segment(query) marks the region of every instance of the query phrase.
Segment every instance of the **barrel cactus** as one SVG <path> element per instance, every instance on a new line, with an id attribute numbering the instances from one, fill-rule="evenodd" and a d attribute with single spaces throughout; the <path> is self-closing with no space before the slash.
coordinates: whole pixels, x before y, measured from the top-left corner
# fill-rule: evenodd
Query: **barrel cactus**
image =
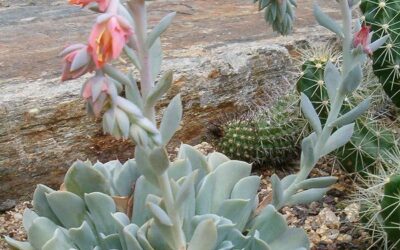
<path id="1" fill-rule="evenodd" d="M 375 174 L 369 173 L 361 178 L 362 182 L 354 196 L 355 200 L 354 201 L 360 204 L 360 213 L 362 225 L 361 225 L 366 231 L 370 232 L 374 242 L 373 245 L 383 249 L 400 249 L 400 243 L 399 239 L 400 229 L 400 153 L 398 146 L 394 152 L 388 153 L 383 165 Z"/>
<path id="2" fill-rule="evenodd" d="M 305 49 L 300 51 L 301 57 L 300 61 L 301 65 L 301 69 L 300 76 L 296 84 L 297 92 L 306 94 L 312 103 L 323 123 L 326 121 L 330 108 L 330 103 L 324 77 L 325 68 L 328 61 L 336 65 L 339 65 L 340 59 L 340 54 L 329 44 L 324 44 Z"/>
<path id="3" fill-rule="evenodd" d="M 399 34 L 400 24 L 400 1 L 396 0 L 362 0 L 360 7 L 363 14 L 361 19 L 365 24 L 365 29 L 374 31 L 371 40 L 374 41 L 386 36 L 388 37 L 387 41 L 376 51 L 372 54 L 374 72 L 383 86 L 385 91 L 396 106 L 400 107 L 400 38 Z"/>
<path id="4" fill-rule="evenodd" d="M 233 159 L 243 160 L 249 162 L 257 163 L 257 165 L 280 166 L 298 157 L 300 137 L 305 121 L 299 115 L 297 95 L 293 94 L 285 96 L 275 103 L 272 108 L 264 110 L 263 109 L 253 114 L 244 116 L 245 118 L 240 117 L 221 124 L 210 130 L 209 134 L 213 134 L 212 140 L 216 148 Z M 215 129 L 219 130 L 216 133 Z"/>

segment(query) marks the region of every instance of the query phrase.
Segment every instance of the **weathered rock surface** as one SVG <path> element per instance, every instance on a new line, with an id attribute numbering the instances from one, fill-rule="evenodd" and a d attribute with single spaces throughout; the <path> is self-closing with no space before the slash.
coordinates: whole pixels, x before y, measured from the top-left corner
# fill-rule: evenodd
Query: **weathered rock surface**
<path id="1" fill-rule="evenodd" d="M 60 84 L 59 80 L 60 68 L 56 55 L 66 43 L 84 40 L 93 21 L 93 14 L 65 5 L 65 1 L 34 1 L 29 5 L 24 1 L 3 1 L 0 8 L 0 122 L 0 203 L 8 198 L 14 199 L 31 194 L 36 184 L 41 183 L 55 187 L 59 185 L 66 170 L 76 159 L 85 159 L 106 161 L 116 159 L 124 160 L 134 155 L 130 142 L 117 141 L 102 134 L 99 124 L 87 117 L 79 94 L 83 79 Z M 151 16 L 158 16 L 174 10 L 179 12 L 173 27 L 164 37 L 166 59 L 162 70 L 173 69 L 175 73 L 174 86 L 159 108 L 162 109 L 170 98 L 181 91 L 185 111 L 184 126 L 175 139 L 187 143 L 195 141 L 201 137 L 208 123 L 217 119 L 226 113 L 247 109 L 255 104 L 268 104 L 277 96 L 290 88 L 294 70 L 290 55 L 290 48 L 307 40 L 321 39 L 322 30 L 315 28 L 310 13 L 310 7 L 299 10 L 299 27 L 294 36 L 283 39 L 275 39 L 250 1 L 239 0 L 225 1 L 182 1 L 176 0 L 150 2 Z M 304 5 L 309 7 L 311 1 L 307 0 Z"/>

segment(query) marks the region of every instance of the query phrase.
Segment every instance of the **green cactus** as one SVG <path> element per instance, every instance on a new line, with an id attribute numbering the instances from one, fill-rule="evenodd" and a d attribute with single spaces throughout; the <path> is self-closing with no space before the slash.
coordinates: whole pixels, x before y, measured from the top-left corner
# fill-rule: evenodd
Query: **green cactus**
<path id="1" fill-rule="evenodd" d="M 399 34 L 400 26 L 400 1 L 396 0 L 362 0 L 360 5 L 363 15 L 361 19 L 366 25 L 370 26 L 373 32 L 372 40 L 374 41 L 387 35 L 389 36 L 385 44 L 372 54 L 374 72 L 383 86 L 385 91 L 396 106 L 400 107 L 400 38 Z"/>
<path id="2" fill-rule="evenodd" d="M 251 115 L 247 115 L 246 119 L 237 118 L 221 125 L 217 129 L 221 132 L 210 131 L 209 133 L 214 132 L 212 140 L 216 148 L 233 159 L 243 160 L 249 162 L 253 162 L 259 165 L 280 166 L 299 156 L 299 140 L 305 121 L 298 116 L 299 112 L 297 105 L 297 95 L 290 94 L 277 101 L 271 109 L 261 111 Z"/>
<path id="3" fill-rule="evenodd" d="M 301 51 L 301 71 L 300 76 L 296 84 L 297 91 L 300 93 L 304 93 L 311 101 L 321 120 L 322 124 L 324 124 L 327 118 L 330 108 L 329 98 L 325 83 L 324 77 L 325 67 L 328 61 L 330 61 L 335 64 L 339 64 L 340 56 L 330 45 L 321 45 L 319 46 L 315 46 L 305 50 Z"/>
<path id="4" fill-rule="evenodd" d="M 400 232 L 400 174 L 394 175 L 390 177 L 388 181 L 384 187 L 384 195 L 381 204 L 382 211 L 380 212 L 383 218 L 386 234 L 387 232 L 388 240 L 393 244 L 391 249 L 400 249 L 400 236 L 399 238 Z"/>
<path id="5" fill-rule="evenodd" d="M 377 165 L 386 159 L 386 155 L 384 152 L 392 150 L 396 144 L 396 139 L 392 131 L 375 122 L 370 118 L 365 119 L 361 119 L 356 122 L 356 127 L 353 135 L 350 141 L 343 147 L 336 152 L 335 155 L 342 166 L 349 172 L 374 172 Z"/>
<path id="6" fill-rule="evenodd" d="M 34 211 L 28 209 L 24 212 L 23 223 L 28 233 L 28 242 L 19 242 L 7 237 L 7 243 L 18 249 L 83 249 L 152 249 L 175 250 L 172 239 L 172 221 L 165 211 L 166 205 L 160 195 L 160 191 L 148 178 L 136 174 L 140 168 L 138 164 L 141 159 L 127 161 L 123 166 L 117 160 L 105 164 L 97 163 L 93 165 L 88 162 L 75 162 L 64 179 L 66 191 L 56 191 L 40 184 L 35 191 L 33 203 Z M 188 243 L 188 249 L 277 249 L 309 249 L 309 243 L 304 230 L 289 228 L 283 218 L 272 205 L 267 206 L 258 216 L 254 214 L 258 202 L 257 193 L 261 177 L 251 175 L 251 165 L 244 162 L 231 160 L 222 154 L 214 152 L 206 157 L 192 147 L 183 144 L 176 159 L 168 170 L 171 181 L 174 199 L 179 206 L 178 210 L 182 215 L 181 225 Z M 327 187 L 337 180 L 333 177 L 323 177 L 301 183 L 299 188 L 313 192 L 313 199 L 324 194 Z M 134 199 L 131 213 L 120 212 L 112 195 L 126 195 Z M 291 205 L 304 202 L 301 191 L 290 200 Z M 134 193 L 129 190 L 120 190 L 116 185 L 123 187 L 133 187 Z M 272 182 L 280 183 L 279 179 L 275 176 Z M 289 179 L 281 182 L 290 183 Z"/>
<path id="7" fill-rule="evenodd" d="M 399 240 L 400 228 L 400 150 L 396 145 L 394 152 L 388 153 L 377 172 L 365 175 L 360 178 L 362 185 L 358 186 L 354 201 L 360 204 L 360 213 L 362 226 L 366 231 L 370 232 L 373 239 L 373 245 L 381 249 L 400 249 L 400 242 Z"/>

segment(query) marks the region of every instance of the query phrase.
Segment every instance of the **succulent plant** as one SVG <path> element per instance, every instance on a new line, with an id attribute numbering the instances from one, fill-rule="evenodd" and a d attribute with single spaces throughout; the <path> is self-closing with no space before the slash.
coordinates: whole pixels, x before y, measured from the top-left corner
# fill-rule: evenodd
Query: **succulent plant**
<path id="1" fill-rule="evenodd" d="M 354 196 L 354 201 L 360 204 L 361 209 L 360 214 L 362 221 L 361 227 L 370 233 L 373 240 L 373 245 L 381 249 L 400 249 L 400 241 L 398 236 L 400 232 L 400 150 L 396 145 L 396 150 L 388 154 L 378 171 L 365 175 L 360 178 L 362 182 Z"/>
<path id="2" fill-rule="evenodd" d="M 280 166 L 298 157 L 299 149 L 300 135 L 304 126 L 304 119 L 300 118 L 299 115 L 297 96 L 293 94 L 290 94 L 281 98 L 274 104 L 272 108 L 266 110 L 262 109 L 254 114 L 243 116 L 246 118 L 239 118 L 230 120 L 211 129 L 209 133 L 213 136 L 212 140 L 217 149 L 231 158 L 264 165 L 275 166 Z M 219 132 L 214 132 L 216 128 Z"/>
<path id="3" fill-rule="evenodd" d="M 297 6 L 297 0 L 254 0 L 254 3 L 258 1 L 260 10 L 265 10 L 265 14 L 264 14 L 266 22 L 268 22 L 272 27 L 274 31 L 276 31 L 282 35 L 287 35 L 291 33 L 293 29 L 293 24 L 295 17 L 295 9 Z"/>
<path id="4" fill-rule="evenodd" d="M 396 0 L 362 0 L 360 7 L 363 14 L 361 19 L 365 24 L 367 30 L 371 29 L 373 32 L 369 38 L 375 41 L 387 36 L 388 38 L 385 43 L 380 46 L 372 55 L 374 72 L 379 79 L 385 91 L 396 106 L 400 107 L 400 37 L 397 32 L 400 28 L 400 1 Z"/>
<path id="5" fill-rule="evenodd" d="M 167 213 L 164 200 L 160 195 L 162 191 L 144 176 L 138 175 L 139 170 L 135 160 L 130 160 L 123 165 L 116 160 L 105 164 L 97 163 L 93 166 L 88 162 L 75 162 L 64 179 L 65 191 L 55 191 L 41 184 L 35 190 L 33 203 L 34 211 L 27 209 L 23 216 L 23 224 L 28 233 L 28 242 L 19 242 L 6 237 L 10 245 L 19 249 L 152 249 L 177 249 L 172 234 L 172 220 Z M 168 169 L 175 205 L 181 219 L 180 224 L 188 244 L 187 249 L 263 249 L 309 249 L 309 242 L 303 230 L 288 227 L 283 216 L 278 213 L 273 205 L 268 205 L 258 216 L 254 213 L 258 203 L 257 192 L 261 177 L 251 175 L 251 165 L 238 161 L 230 160 L 222 154 L 214 152 L 206 157 L 191 146 L 181 145 L 178 157 Z M 118 211 L 113 194 L 123 195 L 133 198 L 132 212 L 128 213 Z M 326 184 L 335 182 L 336 178 L 324 177 Z M 115 184 L 124 188 L 133 187 L 134 192 L 119 189 Z M 301 201 L 294 198 L 290 201 L 294 204 Z M 304 189 L 311 187 L 305 183 Z"/>

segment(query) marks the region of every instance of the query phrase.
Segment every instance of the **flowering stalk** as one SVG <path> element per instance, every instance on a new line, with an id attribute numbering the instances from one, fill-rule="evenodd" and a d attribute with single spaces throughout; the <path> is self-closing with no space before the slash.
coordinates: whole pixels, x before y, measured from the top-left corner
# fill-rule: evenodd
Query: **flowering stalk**
<path id="1" fill-rule="evenodd" d="M 355 120 L 368 109 L 369 103 L 369 99 L 365 100 L 352 110 L 347 113 L 340 115 L 341 109 L 346 96 L 350 95 L 360 84 L 362 77 L 362 73 L 361 66 L 366 59 L 366 54 L 367 50 L 361 46 L 368 43 L 364 42 L 358 47 L 355 42 L 359 37 L 357 33 L 354 37 L 352 31 L 352 7 L 354 1 L 344 0 L 338 1 L 342 16 L 342 21 L 343 27 L 341 27 L 332 19 L 324 13 L 321 10 L 316 4 L 314 7 L 314 13 L 318 22 L 323 26 L 334 32 L 342 39 L 343 57 L 343 65 L 340 71 L 329 61 L 324 72 L 324 82 L 327 87 L 330 103 L 331 101 L 330 109 L 326 123 L 323 127 L 321 122 L 311 102 L 306 95 L 302 93 L 301 98 L 301 106 L 303 114 L 309 121 L 314 131 L 302 141 L 302 148 L 300 172 L 293 178 L 287 188 L 281 188 L 282 184 L 278 177 L 273 176 L 272 179 L 275 194 L 274 196 L 273 205 L 278 209 L 286 205 L 292 204 L 300 197 L 322 197 L 328 189 L 324 188 L 312 188 L 306 191 L 298 192 L 306 187 L 313 187 L 312 179 L 306 180 L 312 170 L 319 159 L 336 149 L 346 144 L 350 139 L 353 133 Z M 331 183 L 333 179 L 320 179 L 319 182 Z"/>

